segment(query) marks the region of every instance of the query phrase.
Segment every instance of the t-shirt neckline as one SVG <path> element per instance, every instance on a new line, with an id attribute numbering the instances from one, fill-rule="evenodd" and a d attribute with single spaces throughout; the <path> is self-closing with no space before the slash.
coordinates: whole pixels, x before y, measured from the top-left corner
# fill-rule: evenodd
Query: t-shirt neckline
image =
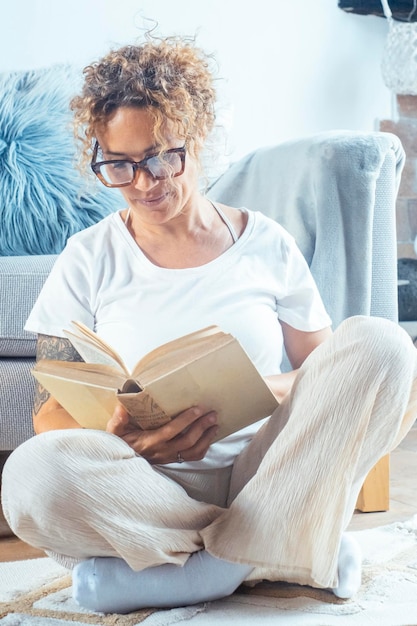
<path id="1" fill-rule="evenodd" d="M 195 267 L 179 268 L 168 268 L 159 266 L 153 263 L 143 252 L 132 236 L 121 214 L 122 210 L 115 212 L 112 216 L 119 233 L 128 245 L 129 249 L 137 260 L 156 272 L 163 273 L 201 273 L 216 267 L 235 255 L 247 241 L 254 227 L 255 221 L 255 213 L 243 207 L 239 209 L 246 212 L 248 216 L 246 227 L 236 242 L 220 255 L 207 263 Z"/>

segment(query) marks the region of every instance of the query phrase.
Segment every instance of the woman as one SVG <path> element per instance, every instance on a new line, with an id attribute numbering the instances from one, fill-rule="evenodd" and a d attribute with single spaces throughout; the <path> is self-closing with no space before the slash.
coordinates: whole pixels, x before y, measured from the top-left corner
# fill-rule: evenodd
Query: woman
<path id="1" fill-rule="evenodd" d="M 350 598 L 360 586 L 361 555 L 353 539 L 345 533 L 364 477 L 376 461 L 399 443 L 416 417 L 416 356 L 410 340 L 402 330 L 386 320 L 351 318 L 334 332 L 308 268 L 290 235 L 261 213 L 215 204 L 199 191 L 199 159 L 205 141 L 213 128 L 215 94 L 206 56 L 187 41 L 168 39 L 115 50 L 85 70 L 83 93 L 71 103 L 84 146 L 84 160 L 92 158 L 92 169 L 105 186 L 120 188 L 127 207 L 71 238 L 55 266 L 25 326 L 38 334 L 38 358 L 81 359 L 61 332 L 72 319 L 82 321 L 115 347 L 129 366 L 161 343 L 214 323 L 238 338 L 282 404 L 271 417 L 216 443 L 216 413 L 209 407 L 193 406 L 156 431 L 141 431 L 131 425 L 125 410 L 119 405 L 105 432 L 85 430 L 40 386 L 37 391 L 34 413 L 35 436 L 10 456 L 4 472 L 3 499 L 5 514 L 15 534 L 73 569 L 74 598 L 82 605 L 92 610 L 126 612 L 146 606 L 176 606 L 228 596 L 243 580 L 285 580 L 331 589 L 339 597 Z M 280 364 L 284 345 L 294 370 L 281 375 Z"/>

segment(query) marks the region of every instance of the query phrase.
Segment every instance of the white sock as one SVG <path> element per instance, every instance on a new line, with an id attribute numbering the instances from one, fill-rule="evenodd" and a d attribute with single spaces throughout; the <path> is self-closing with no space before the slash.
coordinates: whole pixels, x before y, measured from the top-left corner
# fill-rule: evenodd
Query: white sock
<path id="1" fill-rule="evenodd" d="M 339 582 L 338 586 L 332 589 L 333 593 L 340 598 L 346 599 L 350 598 L 357 593 L 361 585 L 362 561 L 362 556 L 359 544 L 348 532 L 342 535 L 338 559 L 338 574 Z"/>
<path id="2" fill-rule="evenodd" d="M 107 613 L 126 613 L 146 607 L 162 608 L 183 606 L 218 599 L 232 594 L 254 568 L 250 565 L 236 564 L 213 557 L 207 551 L 203 550 L 192 554 L 182 567 L 172 564 L 164 564 L 136 572 L 130 568 L 123 559 L 109 557 L 91 558 L 76 565 L 73 571 L 73 596 L 79 605 L 93 611 Z"/>

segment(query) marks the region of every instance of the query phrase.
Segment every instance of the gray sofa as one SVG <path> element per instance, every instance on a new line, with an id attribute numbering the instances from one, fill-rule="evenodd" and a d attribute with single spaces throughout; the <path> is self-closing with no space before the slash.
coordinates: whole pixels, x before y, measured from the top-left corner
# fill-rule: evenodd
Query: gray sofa
<path id="1" fill-rule="evenodd" d="M 264 212 L 280 222 L 294 235 L 311 268 L 335 327 L 346 317 L 357 314 L 372 315 L 397 320 L 397 286 L 395 201 L 404 160 L 404 152 L 398 137 L 387 133 L 334 131 L 284 143 L 280 145 L 258 150 L 232 165 L 210 188 L 208 194 L 212 199 Z M 23 330 L 25 320 L 55 260 L 55 255 L 0 257 L 0 451 L 12 450 L 32 435 L 31 412 L 34 384 L 30 371 L 34 362 L 36 338 Z"/>

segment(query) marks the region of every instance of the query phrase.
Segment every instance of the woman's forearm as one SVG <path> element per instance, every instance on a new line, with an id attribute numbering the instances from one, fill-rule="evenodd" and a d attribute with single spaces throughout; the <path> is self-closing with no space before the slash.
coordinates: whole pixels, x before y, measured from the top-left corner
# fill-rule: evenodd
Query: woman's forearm
<path id="1" fill-rule="evenodd" d="M 38 434 L 51 430 L 56 430 L 74 428 L 81 428 L 80 424 L 74 420 L 68 412 L 60 406 L 58 405 L 55 407 L 51 407 L 49 410 L 46 406 L 36 414 L 33 414 L 33 422 L 35 433 Z"/>

